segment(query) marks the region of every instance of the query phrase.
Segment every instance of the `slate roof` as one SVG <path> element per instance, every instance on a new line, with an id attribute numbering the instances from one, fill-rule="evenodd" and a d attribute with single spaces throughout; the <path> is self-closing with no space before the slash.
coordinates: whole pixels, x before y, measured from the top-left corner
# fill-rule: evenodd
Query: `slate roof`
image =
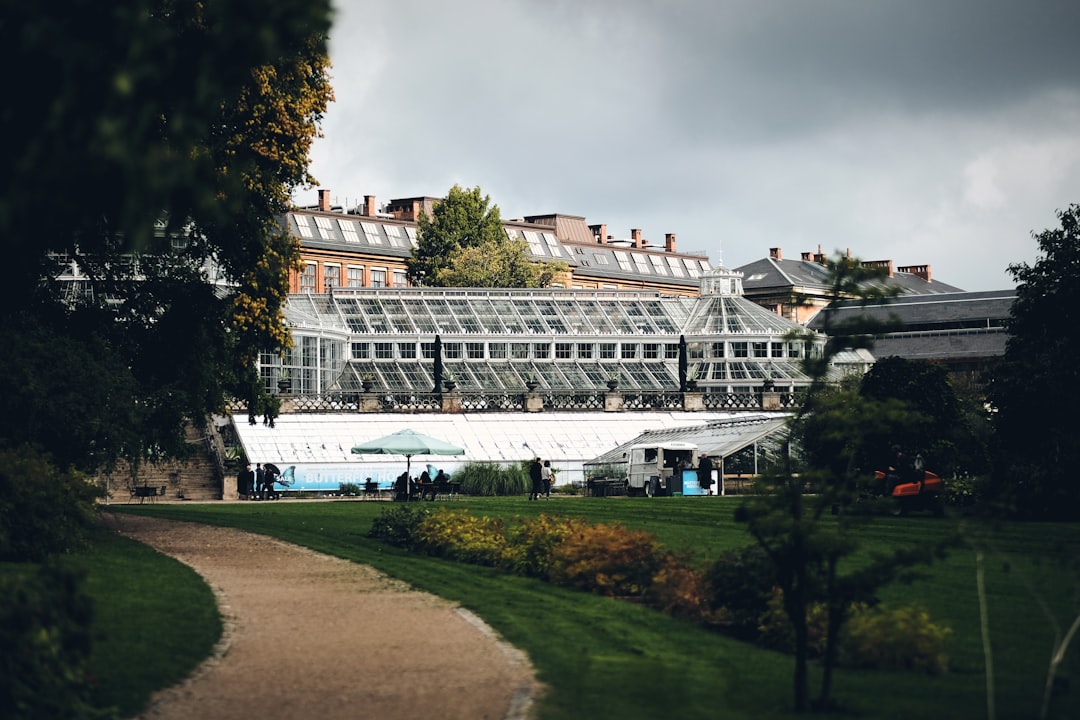
<path id="1" fill-rule="evenodd" d="M 767 257 L 736 268 L 736 271 L 744 273 L 743 287 L 748 295 L 797 288 L 828 290 L 826 267 L 816 262 L 798 259 L 778 259 Z M 929 294 L 963 292 L 961 289 L 936 280 L 927 281 L 921 277 L 911 273 L 895 271 L 892 277 L 885 278 L 880 284 L 891 287 L 901 286 L 906 294 Z"/>
<path id="2" fill-rule="evenodd" d="M 807 325 L 810 329 L 823 330 L 826 312 L 833 312 L 836 320 L 841 321 L 846 317 L 856 315 L 878 320 L 896 319 L 902 324 L 905 331 L 1000 328 L 1008 317 L 1015 295 L 1014 289 L 1000 291 L 960 292 L 925 296 L 901 296 L 889 302 L 864 307 L 857 301 L 844 302 L 833 311 L 823 310 L 813 317 Z"/>
<path id="3" fill-rule="evenodd" d="M 1007 338 L 1005 327 L 1015 295 L 1015 290 L 1009 290 L 946 294 L 929 296 L 903 296 L 887 303 L 864 307 L 856 302 L 848 302 L 833 310 L 819 312 L 808 324 L 808 328 L 823 331 L 826 313 L 831 311 L 839 322 L 850 316 L 860 316 L 883 321 L 891 318 L 902 324 L 901 328 L 876 339 L 872 352 L 876 358 L 895 356 L 911 359 L 936 360 L 974 360 L 1004 355 Z"/>

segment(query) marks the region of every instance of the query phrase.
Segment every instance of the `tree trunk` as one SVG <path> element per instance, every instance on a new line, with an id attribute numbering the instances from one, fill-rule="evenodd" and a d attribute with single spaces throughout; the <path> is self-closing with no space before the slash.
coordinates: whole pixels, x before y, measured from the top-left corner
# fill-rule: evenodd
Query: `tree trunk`
<path id="1" fill-rule="evenodd" d="M 791 618 L 794 630 L 795 640 L 794 701 L 794 708 L 796 712 L 805 712 L 809 709 L 808 662 L 808 629 L 807 625 L 805 597 L 802 591 L 797 591 L 792 603 L 801 607 L 801 613 L 797 610 Z"/>
<path id="2" fill-rule="evenodd" d="M 844 618 L 843 601 L 836 597 L 836 571 L 837 559 L 834 555 L 830 555 L 827 566 L 826 591 L 828 617 L 825 648 L 823 662 L 823 674 L 820 692 L 817 702 L 817 709 L 826 712 L 829 706 L 833 673 L 837 652 L 837 641 L 840 627 Z"/>

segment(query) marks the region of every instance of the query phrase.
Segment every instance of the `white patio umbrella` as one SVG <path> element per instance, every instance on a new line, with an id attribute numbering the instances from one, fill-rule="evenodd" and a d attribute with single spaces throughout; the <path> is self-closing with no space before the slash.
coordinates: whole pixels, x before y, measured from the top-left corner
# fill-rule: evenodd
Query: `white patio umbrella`
<path id="1" fill-rule="evenodd" d="M 410 429 L 404 429 L 389 435 L 355 445 L 350 451 L 355 454 L 387 454 L 402 455 L 406 457 L 408 474 L 412 455 L 464 455 L 464 449 L 450 443 L 422 434 Z"/>

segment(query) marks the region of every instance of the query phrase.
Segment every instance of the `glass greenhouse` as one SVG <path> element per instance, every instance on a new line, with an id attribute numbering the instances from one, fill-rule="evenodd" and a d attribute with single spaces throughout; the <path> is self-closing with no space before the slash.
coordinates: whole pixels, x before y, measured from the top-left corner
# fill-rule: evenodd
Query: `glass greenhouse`
<path id="1" fill-rule="evenodd" d="M 545 289 L 391 288 L 334 288 L 331 293 L 291 295 L 285 313 L 295 344 L 285 359 L 267 353 L 261 358 L 261 374 L 271 392 L 286 377 L 295 396 L 374 391 L 428 393 L 441 391 L 521 393 L 527 385 L 550 391 L 594 392 L 612 387 L 628 392 L 676 392 L 695 382 L 703 392 L 753 392 L 770 379 L 778 391 L 793 392 L 808 382 L 799 365 L 805 352 L 817 353 L 820 344 L 789 340 L 786 334 L 803 328 L 742 297 L 742 275 L 719 267 L 701 276 L 701 297 L 676 297 L 641 291 Z"/>

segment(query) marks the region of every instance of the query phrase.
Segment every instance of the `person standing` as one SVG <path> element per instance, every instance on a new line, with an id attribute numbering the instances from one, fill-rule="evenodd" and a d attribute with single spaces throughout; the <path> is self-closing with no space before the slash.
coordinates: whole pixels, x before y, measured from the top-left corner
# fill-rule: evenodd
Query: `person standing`
<path id="1" fill-rule="evenodd" d="M 713 467 L 711 459 L 703 452 L 699 457 L 698 473 L 700 486 L 705 490 L 706 494 L 712 494 L 712 487 L 713 483 L 712 472 Z"/>
<path id="2" fill-rule="evenodd" d="M 238 473 L 237 480 L 237 484 L 238 496 L 245 501 L 251 499 L 253 490 L 254 478 L 255 476 L 249 463 Z"/>
<path id="3" fill-rule="evenodd" d="M 266 499 L 265 486 L 265 472 L 261 463 L 257 463 L 254 475 L 254 481 L 255 489 L 260 500 Z"/>
<path id="4" fill-rule="evenodd" d="M 529 500 L 538 500 L 539 495 L 542 491 L 543 473 L 543 466 L 539 457 L 534 457 L 529 470 L 531 485 Z"/>
<path id="5" fill-rule="evenodd" d="M 541 479 L 542 491 L 546 499 L 550 499 L 551 484 L 553 477 L 550 460 L 545 460 L 541 469 Z"/>

